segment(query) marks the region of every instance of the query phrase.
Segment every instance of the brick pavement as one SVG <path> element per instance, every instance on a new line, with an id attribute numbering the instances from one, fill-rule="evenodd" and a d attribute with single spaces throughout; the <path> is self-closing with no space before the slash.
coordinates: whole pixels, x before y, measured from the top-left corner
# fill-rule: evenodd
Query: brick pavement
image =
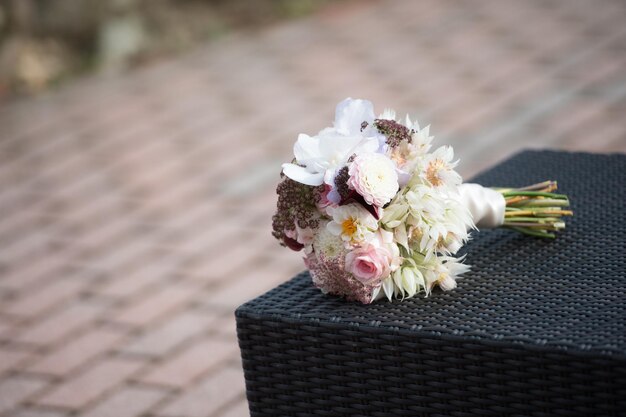
<path id="1" fill-rule="evenodd" d="M 619 0 L 587 1 L 399 1 L 340 1 L 305 19 L 275 25 L 256 33 L 236 34 L 188 54 L 117 77 L 91 77 L 41 97 L 16 101 L 0 111 L 0 416 L 158 416 L 181 417 L 244 416 L 247 412 L 232 312 L 238 304 L 283 281 L 302 268 L 300 258 L 273 243 L 269 230 L 280 161 L 287 160 L 298 132 L 312 133 L 331 122 L 334 104 L 347 96 L 371 98 L 379 109 L 392 106 L 429 124 L 440 143 L 451 143 L 462 161 L 460 170 L 466 178 L 527 146 L 603 152 L 626 152 L 626 26 L 626 5 Z"/>

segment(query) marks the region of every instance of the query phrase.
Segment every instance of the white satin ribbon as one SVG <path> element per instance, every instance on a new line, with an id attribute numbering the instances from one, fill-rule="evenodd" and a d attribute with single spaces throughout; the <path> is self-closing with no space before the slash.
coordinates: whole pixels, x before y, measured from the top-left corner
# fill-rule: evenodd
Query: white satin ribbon
<path id="1" fill-rule="evenodd" d="M 504 216 L 506 203 L 502 194 L 496 191 L 478 184 L 468 183 L 464 183 L 459 186 L 459 190 L 464 203 L 469 209 L 472 215 L 476 227 L 480 229 L 485 228 L 496 228 L 500 226 L 504 223 Z"/>

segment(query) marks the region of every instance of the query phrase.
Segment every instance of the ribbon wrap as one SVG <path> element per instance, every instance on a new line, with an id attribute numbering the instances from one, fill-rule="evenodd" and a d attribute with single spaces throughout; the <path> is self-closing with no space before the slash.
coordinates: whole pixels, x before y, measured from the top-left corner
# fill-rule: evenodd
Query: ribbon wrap
<path id="1" fill-rule="evenodd" d="M 459 190 L 464 204 L 468 207 L 472 215 L 476 227 L 480 229 L 485 228 L 496 228 L 500 226 L 504 223 L 504 216 L 506 203 L 502 194 L 496 191 L 478 184 L 469 183 L 465 183 L 459 186 Z"/>

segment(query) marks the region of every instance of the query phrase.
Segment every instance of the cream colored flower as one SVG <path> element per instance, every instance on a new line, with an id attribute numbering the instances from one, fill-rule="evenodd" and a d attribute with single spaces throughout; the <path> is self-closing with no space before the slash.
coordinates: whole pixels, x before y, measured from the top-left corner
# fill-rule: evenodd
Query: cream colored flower
<path id="1" fill-rule="evenodd" d="M 420 270 L 416 267 L 414 262 L 407 262 L 393 273 L 393 279 L 396 286 L 403 296 L 410 297 L 425 289 L 425 280 Z"/>
<path id="2" fill-rule="evenodd" d="M 364 208 L 358 204 L 348 204 L 334 208 L 330 206 L 327 210 L 332 217 L 332 221 L 327 224 L 327 228 L 333 235 L 338 236 L 349 246 L 353 246 L 359 244 L 371 241 L 378 227 L 378 221 Z"/>
<path id="3" fill-rule="evenodd" d="M 345 256 L 346 252 L 344 243 L 340 236 L 336 236 L 327 229 L 327 224 L 321 224 L 313 240 L 313 247 L 315 252 L 317 253 L 321 260 L 325 262 L 334 260 L 341 259 Z"/>
<path id="4" fill-rule="evenodd" d="M 458 161 L 452 161 L 454 156 L 452 147 L 448 146 L 442 146 L 432 153 L 427 155 L 426 158 L 424 170 L 422 176 L 428 183 L 434 187 L 455 187 L 462 183 L 462 178 L 454 169 L 458 163 Z"/>
<path id="5" fill-rule="evenodd" d="M 381 221 L 382 224 L 391 229 L 397 227 L 406 221 L 406 219 L 409 214 L 409 206 L 404 197 L 405 196 L 399 196 L 395 199 L 384 209 Z"/>
<path id="6" fill-rule="evenodd" d="M 412 142 L 416 150 L 416 155 L 422 156 L 426 154 L 430 149 L 433 138 L 430 134 L 429 129 L 430 129 L 430 125 L 420 129 L 419 125 L 416 121 L 415 123 L 411 123 L 412 126 L 406 125 L 415 132 L 412 135 Z M 407 115 L 407 123 L 410 123 L 411 122 Z"/>
<path id="7" fill-rule="evenodd" d="M 439 285 L 442 290 L 447 291 L 454 289 L 457 285 L 456 282 L 460 275 L 470 270 L 470 267 L 462 263 L 462 258 L 460 259 L 446 256 L 433 257 L 429 265 L 425 265 L 425 269 L 423 273 L 426 283 L 426 292 L 428 296 L 435 285 Z"/>

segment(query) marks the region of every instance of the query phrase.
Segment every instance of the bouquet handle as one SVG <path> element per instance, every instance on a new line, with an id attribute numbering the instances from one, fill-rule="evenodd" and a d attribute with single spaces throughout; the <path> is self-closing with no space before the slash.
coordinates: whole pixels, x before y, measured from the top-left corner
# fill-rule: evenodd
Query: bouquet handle
<path id="1" fill-rule="evenodd" d="M 463 183 L 458 188 L 465 206 L 470 210 L 475 226 L 480 229 L 488 228 L 487 229 L 499 227 L 503 225 L 506 205 L 505 199 L 501 193 L 490 188 L 484 187 L 478 184 L 470 183 Z"/>
<path id="2" fill-rule="evenodd" d="M 470 183 L 460 184 L 459 191 L 463 202 L 472 214 L 475 226 L 479 229 L 504 227 L 525 234 L 537 237 L 555 238 L 554 232 L 561 230 L 566 227 L 562 216 L 570 216 L 574 213 L 569 209 L 569 200 L 566 195 L 555 193 L 557 186 L 556 181 L 545 181 L 540 183 L 520 188 L 503 188 L 493 189 Z"/>

